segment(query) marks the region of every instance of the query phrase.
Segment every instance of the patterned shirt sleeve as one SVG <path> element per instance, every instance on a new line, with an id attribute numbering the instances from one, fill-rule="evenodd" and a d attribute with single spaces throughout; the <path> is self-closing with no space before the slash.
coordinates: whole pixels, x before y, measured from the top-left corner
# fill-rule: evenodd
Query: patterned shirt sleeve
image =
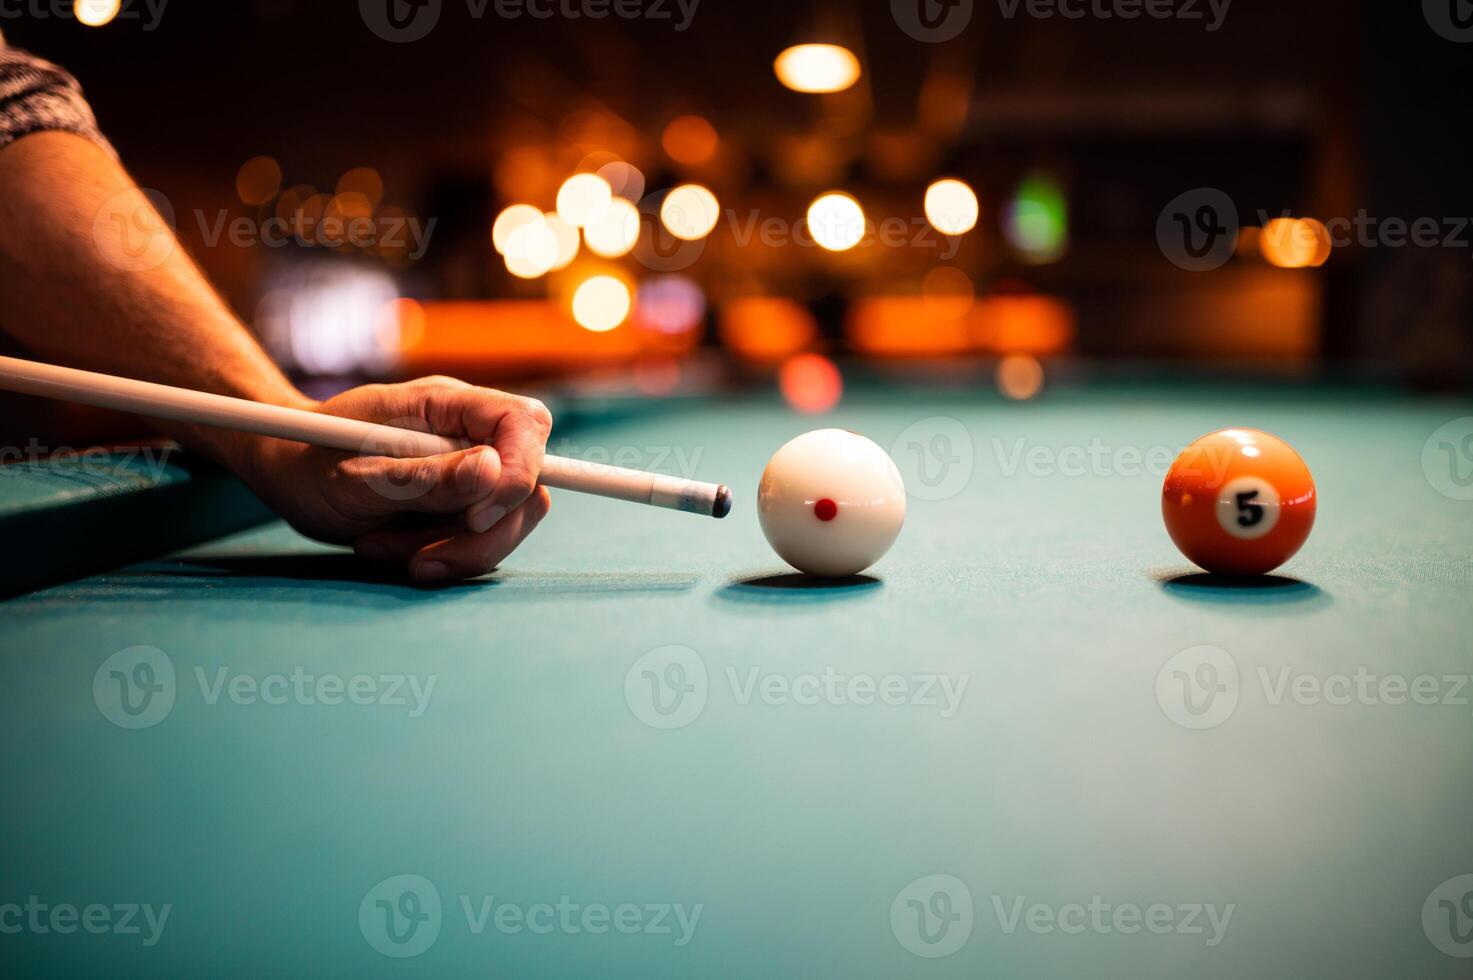
<path id="1" fill-rule="evenodd" d="M 116 157 L 115 152 L 101 132 L 76 80 L 61 68 L 8 45 L 0 35 L 0 148 L 28 134 L 43 131 L 64 131 L 77 134 L 89 139 Z"/>

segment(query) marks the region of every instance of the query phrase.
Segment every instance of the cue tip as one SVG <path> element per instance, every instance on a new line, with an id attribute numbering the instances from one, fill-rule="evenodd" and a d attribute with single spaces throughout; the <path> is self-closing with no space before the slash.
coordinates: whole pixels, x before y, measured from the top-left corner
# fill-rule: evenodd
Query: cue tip
<path id="1" fill-rule="evenodd" d="M 728 515 L 732 506 L 732 493 L 728 487 L 721 485 L 718 489 L 713 505 L 712 516 L 719 519 Z"/>

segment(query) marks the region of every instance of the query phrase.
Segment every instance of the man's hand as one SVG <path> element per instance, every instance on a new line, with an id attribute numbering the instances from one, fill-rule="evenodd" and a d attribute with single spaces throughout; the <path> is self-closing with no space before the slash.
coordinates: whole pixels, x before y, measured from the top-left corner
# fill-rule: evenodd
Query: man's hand
<path id="1" fill-rule="evenodd" d="M 426 582 L 478 575 L 496 566 L 527 536 L 549 509 L 548 494 L 536 486 L 551 421 L 546 409 L 534 401 L 444 378 L 359 388 L 318 405 L 297 391 L 205 281 L 158 213 L 146 220 L 159 260 L 142 269 L 118 260 L 117 243 L 97 236 L 98 218 L 125 209 L 135 220 L 154 206 L 105 150 L 71 133 L 45 132 L 24 137 L 0 151 L 0 326 L 41 358 L 104 372 L 291 407 L 427 430 L 477 443 L 472 449 L 425 459 L 403 460 L 338 452 L 211 427 L 164 421 L 157 427 L 187 446 L 227 465 L 300 531 L 322 540 L 352 544 L 363 557 L 406 565 L 416 579 Z"/>
<path id="2" fill-rule="evenodd" d="M 541 402 L 447 378 L 433 377 L 396 385 L 371 385 L 353 389 L 315 407 L 323 413 L 433 432 L 470 441 L 472 448 L 438 456 L 412 459 L 354 455 L 275 439 L 252 440 L 236 468 L 263 499 L 303 533 L 327 542 L 350 543 L 363 558 L 407 565 L 415 580 L 429 582 L 479 575 L 492 569 L 517 547 L 549 511 L 548 490 L 536 486 L 552 416 Z"/>

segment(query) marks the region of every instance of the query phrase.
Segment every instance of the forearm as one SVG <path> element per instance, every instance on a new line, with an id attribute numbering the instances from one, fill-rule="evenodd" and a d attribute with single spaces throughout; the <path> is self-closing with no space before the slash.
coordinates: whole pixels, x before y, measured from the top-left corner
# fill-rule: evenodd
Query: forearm
<path id="1" fill-rule="evenodd" d="M 31 135 L 0 150 L 0 329 L 45 359 L 100 371 L 280 404 L 309 408 L 312 403 L 295 389 L 216 294 L 127 173 L 104 150 L 77 135 L 50 132 Z M 238 464 L 252 440 L 222 430 L 160 422 L 160 430 L 228 464 Z"/>

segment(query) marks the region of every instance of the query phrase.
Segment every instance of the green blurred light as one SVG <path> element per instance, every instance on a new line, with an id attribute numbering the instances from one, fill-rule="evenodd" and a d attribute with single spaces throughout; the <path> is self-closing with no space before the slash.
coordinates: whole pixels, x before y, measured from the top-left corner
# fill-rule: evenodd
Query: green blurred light
<path id="1" fill-rule="evenodd" d="M 1055 262 L 1067 251 L 1068 239 L 1067 203 L 1063 189 L 1055 179 L 1048 174 L 1038 173 L 1027 176 L 1019 185 L 1012 201 L 1005 210 L 1004 235 L 1024 261 L 1034 265 Z"/>

